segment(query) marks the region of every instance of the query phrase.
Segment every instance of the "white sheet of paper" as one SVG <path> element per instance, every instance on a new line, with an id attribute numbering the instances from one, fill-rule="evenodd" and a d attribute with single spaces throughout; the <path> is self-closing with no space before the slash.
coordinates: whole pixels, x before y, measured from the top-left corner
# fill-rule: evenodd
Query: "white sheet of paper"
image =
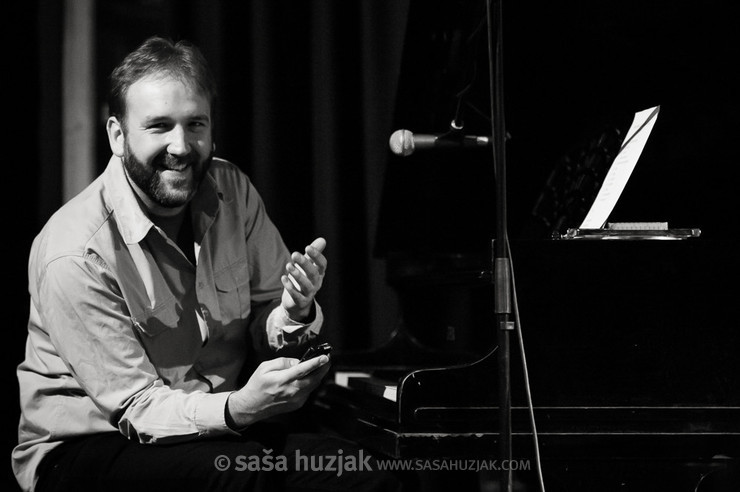
<path id="1" fill-rule="evenodd" d="M 590 209 L 580 227 L 582 229 L 599 229 L 603 227 L 617 202 L 642 152 L 658 116 L 660 105 L 636 113 L 631 126 L 626 135 L 621 148 L 614 160 Z"/>

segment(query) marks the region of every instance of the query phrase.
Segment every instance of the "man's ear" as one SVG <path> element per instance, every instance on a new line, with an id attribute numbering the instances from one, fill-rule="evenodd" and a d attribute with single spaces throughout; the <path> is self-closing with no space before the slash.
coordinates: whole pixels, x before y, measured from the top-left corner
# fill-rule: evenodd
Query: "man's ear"
<path id="1" fill-rule="evenodd" d="M 110 147 L 113 154 L 119 157 L 122 157 L 124 153 L 124 142 L 125 138 L 121 122 L 115 116 L 111 116 L 107 121 L 106 128 Z"/>

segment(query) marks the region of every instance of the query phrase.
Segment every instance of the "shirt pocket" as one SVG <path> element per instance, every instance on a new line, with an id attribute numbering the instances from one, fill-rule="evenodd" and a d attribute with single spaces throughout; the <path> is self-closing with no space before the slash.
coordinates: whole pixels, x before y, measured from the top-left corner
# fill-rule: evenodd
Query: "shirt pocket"
<path id="1" fill-rule="evenodd" d="M 132 316 L 131 318 L 137 330 L 142 333 L 139 337 L 149 359 L 156 368 L 157 372 L 166 384 L 177 386 L 178 382 L 183 380 L 187 372 L 195 361 L 202 345 L 202 339 L 196 322 L 194 313 L 183 312 L 182 306 L 174 296 L 164 302 L 158 303 L 157 308 L 145 311 L 139 316 Z"/>
<path id="2" fill-rule="evenodd" d="M 138 313 L 132 313 L 131 319 L 135 327 L 150 338 L 156 337 L 166 330 L 169 330 L 178 326 L 180 316 L 177 311 L 179 311 L 175 297 L 172 296 L 164 301 L 160 301 L 154 309 L 146 309 Z"/>
<path id="3" fill-rule="evenodd" d="M 214 273 L 214 281 L 220 310 L 222 317 L 222 323 L 225 325 L 234 320 L 247 318 L 250 312 L 251 301 L 249 283 L 250 278 L 247 258 L 243 257 L 218 272 Z"/>

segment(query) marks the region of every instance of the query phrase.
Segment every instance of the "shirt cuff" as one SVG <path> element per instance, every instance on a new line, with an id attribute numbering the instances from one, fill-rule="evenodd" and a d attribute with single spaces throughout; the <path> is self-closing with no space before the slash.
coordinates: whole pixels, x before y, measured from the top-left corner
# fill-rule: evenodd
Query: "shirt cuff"
<path id="1" fill-rule="evenodd" d="M 307 324 L 292 320 L 281 304 L 275 307 L 268 317 L 266 324 L 266 331 L 268 342 L 271 348 L 278 350 L 284 347 L 302 344 L 316 337 L 320 332 L 324 318 L 322 310 L 319 304 L 314 299 L 315 316 L 312 322 Z"/>
<path id="2" fill-rule="evenodd" d="M 230 434 L 238 435 L 239 433 L 230 428 L 226 423 L 225 417 L 226 405 L 230 392 L 222 392 L 220 393 L 205 393 L 195 409 L 195 424 L 198 429 L 200 435 L 207 435 Z"/>

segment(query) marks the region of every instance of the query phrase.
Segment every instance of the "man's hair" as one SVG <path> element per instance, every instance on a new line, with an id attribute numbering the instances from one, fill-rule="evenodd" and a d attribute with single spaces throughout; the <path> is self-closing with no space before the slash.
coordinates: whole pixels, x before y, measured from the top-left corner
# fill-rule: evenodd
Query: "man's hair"
<path id="1" fill-rule="evenodd" d="M 144 41 L 139 47 L 127 55 L 123 60 L 112 72 L 109 79 L 110 86 L 108 96 L 109 114 L 116 117 L 123 124 L 126 114 L 126 95 L 129 88 L 136 82 L 146 76 L 167 76 L 174 77 L 187 84 L 191 84 L 201 92 L 209 101 L 212 115 L 214 111 L 217 93 L 215 80 L 205 58 L 197 47 L 188 41 L 182 40 L 175 43 L 169 39 L 157 36 L 153 36 Z"/>

